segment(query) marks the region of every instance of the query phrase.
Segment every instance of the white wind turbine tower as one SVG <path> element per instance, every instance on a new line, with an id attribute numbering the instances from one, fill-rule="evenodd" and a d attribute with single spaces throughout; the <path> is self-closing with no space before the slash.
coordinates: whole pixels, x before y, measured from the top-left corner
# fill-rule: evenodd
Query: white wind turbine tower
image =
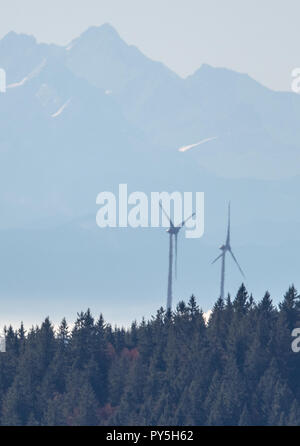
<path id="1" fill-rule="evenodd" d="M 160 206 L 164 214 L 170 223 L 170 227 L 165 231 L 169 233 L 169 265 L 168 278 L 167 301 L 167 310 L 171 310 L 172 306 L 172 295 L 173 273 L 173 237 L 175 237 L 175 278 L 177 278 L 177 244 L 178 234 L 180 230 L 190 218 L 191 218 L 196 214 L 194 213 L 179 225 L 175 226 L 160 202 Z"/>
<path id="2" fill-rule="evenodd" d="M 220 248 L 222 252 L 212 263 L 212 264 L 216 262 L 218 259 L 222 258 L 221 277 L 220 292 L 220 296 L 223 300 L 224 299 L 224 295 L 225 275 L 225 261 L 226 253 L 229 252 L 237 266 L 243 277 L 245 277 L 245 275 L 238 262 L 232 251 L 230 243 L 230 203 L 229 201 L 228 210 L 228 219 L 227 236 L 225 244 L 220 247 Z"/>

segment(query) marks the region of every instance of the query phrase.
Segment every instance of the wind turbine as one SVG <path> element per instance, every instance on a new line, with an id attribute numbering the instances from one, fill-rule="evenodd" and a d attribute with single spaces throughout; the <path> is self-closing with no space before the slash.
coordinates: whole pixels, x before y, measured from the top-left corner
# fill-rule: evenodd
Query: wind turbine
<path id="1" fill-rule="evenodd" d="M 180 225 L 176 226 L 173 223 L 171 219 L 166 212 L 160 202 L 159 204 L 164 214 L 170 223 L 170 227 L 166 231 L 169 235 L 169 265 L 168 278 L 167 301 L 167 310 L 171 310 L 172 306 L 172 295 L 173 273 L 173 237 L 175 237 L 175 278 L 177 278 L 177 254 L 178 234 L 180 230 L 190 218 L 191 218 L 196 214 L 194 213 L 189 217 L 183 221 Z"/>
<path id="2" fill-rule="evenodd" d="M 221 298 L 224 299 L 224 295 L 225 275 L 225 261 L 226 253 L 229 252 L 237 266 L 243 277 L 245 277 L 245 275 L 238 262 L 232 251 L 230 241 L 230 203 L 229 201 L 228 210 L 228 220 L 227 235 L 225 244 L 220 247 L 220 248 L 222 252 L 212 263 L 213 265 L 218 259 L 222 258 L 221 276 L 220 295 Z"/>

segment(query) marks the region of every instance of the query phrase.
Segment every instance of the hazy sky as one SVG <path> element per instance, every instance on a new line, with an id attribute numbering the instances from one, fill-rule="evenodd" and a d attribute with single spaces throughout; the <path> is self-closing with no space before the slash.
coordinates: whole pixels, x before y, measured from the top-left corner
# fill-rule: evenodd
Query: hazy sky
<path id="1" fill-rule="evenodd" d="M 248 74 L 271 88 L 289 90 L 291 82 L 291 69 L 300 66 L 299 37 L 300 0 L 108 0 L 1 0 L 0 29 L 0 38 L 11 30 L 28 33 L 35 35 L 39 41 L 65 44 L 84 31 L 87 27 L 108 22 L 112 24 L 126 41 L 136 45 L 149 57 L 163 62 L 180 75 L 185 76 L 192 73 L 203 63 L 231 68 Z"/>

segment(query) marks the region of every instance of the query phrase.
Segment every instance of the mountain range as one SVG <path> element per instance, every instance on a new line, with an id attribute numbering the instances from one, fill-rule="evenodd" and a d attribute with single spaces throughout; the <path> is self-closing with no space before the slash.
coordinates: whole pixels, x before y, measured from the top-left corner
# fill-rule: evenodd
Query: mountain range
<path id="1" fill-rule="evenodd" d="M 65 307 L 78 309 L 78 304 L 108 312 L 108 318 L 122 323 L 152 311 L 165 302 L 167 270 L 167 238 L 163 230 L 100 230 L 95 223 L 97 193 L 104 190 L 117 191 L 119 183 L 127 183 L 130 191 L 205 191 L 205 236 L 196 242 L 180 239 L 179 276 L 175 292 L 178 299 L 192 293 L 199 294 L 206 311 L 218 294 L 219 269 L 209 265 L 225 235 L 227 201 L 231 198 L 233 211 L 233 241 L 247 275 L 249 290 L 262 295 L 267 280 L 277 300 L 290 282 L 296 280 L 297 258 L 300 244 L 298 198 L 300 175 L 300 97 L 295 93 L 271 91 L 248 76 L 231 70 L 203 65 L 192 75 L 184 79 L 159 62 L 152 61 L 135 47 L 127 44 L 112 26 L 106 24 L 99 27 L 92 27 L 65 47 L 38 43 L 34 37 L 10 32 L 0 42 L 0 65 L 7 73 L 7 92 L 0 95 L 0 200 L 1 208 L 0 235 L 1 249 L 0 263 L 3 276 L 0 282 L 0 293 L 4 300 L 2 318 L 14 321 L 35 319 L 32 315 L 65 314 Z M 236 291 L 241 279 L 232 265 L 227 282 L 228 290 Z M 182 151 L 177 149 L 203 141 L 201 145 Z M 21 312 L 11 311 L 13 298 Z"/>

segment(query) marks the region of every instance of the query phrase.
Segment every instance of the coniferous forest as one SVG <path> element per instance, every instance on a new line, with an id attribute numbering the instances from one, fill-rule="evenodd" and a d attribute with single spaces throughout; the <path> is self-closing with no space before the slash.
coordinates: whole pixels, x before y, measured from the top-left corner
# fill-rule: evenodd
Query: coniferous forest
<path id="1" fill-rule="evenodd" d="M 300 354 L 292 351 L 292 330 L 300 326 L 300 300 L 294 286 L 290 288 L 278 306 L 274 306 L 268 292 L 261 301 L 255 302 L 242 285 L 235 297 L 217 301 L 207 325 L 193 295 L 188 303 L 180 302 L 174 312 L 166 312 L 161 308 L 150 321 L 134 322 L 129 330 L 113 328 L 101 316 L 95 320 L 89 310 L 79 315 L 71 330 L 64 319 L 58 330 L 54 329 L 48 317 L 41 325 L 26 332 L 22 325 L 16 332 L 12 327 L 6 328 L 6 353 L 0 353 L 0 425 L 52 426 L 101 425 L 119 426 L 124 425 L 207 425 L 211 426 L 236 425 L 244 426 L 261 425 L 300 425 Z"/>

